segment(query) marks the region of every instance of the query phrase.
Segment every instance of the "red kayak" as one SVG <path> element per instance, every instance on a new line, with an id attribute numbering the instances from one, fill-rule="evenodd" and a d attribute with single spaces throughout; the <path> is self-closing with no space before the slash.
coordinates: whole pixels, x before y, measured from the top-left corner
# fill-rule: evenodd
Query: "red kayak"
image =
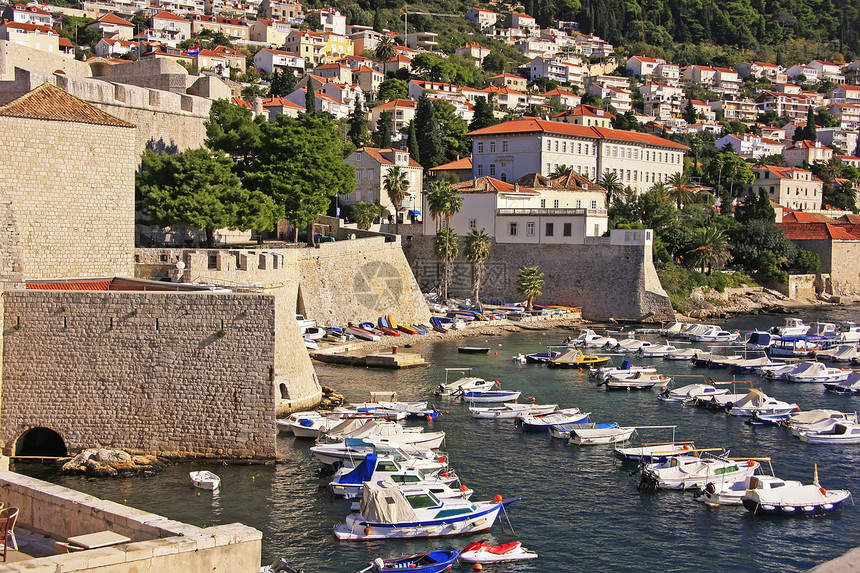
<path id="1" fill-rule="evenodd" d="M 460 552 L 459 560 L 470 563 L 493 563 L 535 559 L 539 556 L 534 552 L 523 548 L 521 542 L 517 541 L 498 545 L 491 545 L 487 543 L 487 539 L 474 542 L 468 545 Z"/>

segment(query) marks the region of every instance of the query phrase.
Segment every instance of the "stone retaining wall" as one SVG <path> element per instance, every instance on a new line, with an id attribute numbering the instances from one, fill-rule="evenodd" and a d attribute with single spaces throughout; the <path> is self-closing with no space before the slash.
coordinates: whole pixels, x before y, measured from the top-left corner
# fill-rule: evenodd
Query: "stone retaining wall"
<path id="1" fill-rule="evenodd" d="M 535 302 L 581 307 L 583 317 L 589 320 L 670 320 L 675 317 L 669 301 L 659 282 L 651 258 L 650 246 L 628 246 L 594 242 L 582 245 L 557 245 L 493 244 L 481 288 L 481 299 L 523 300 L 524 296 L 515 294 L 519 267 L 537 265 L 546 276 L 542 296 Z M 442 269 L 432 250 L 433 237 L 415 236 L 404 244 L 404 251 L 422 291 L 426 292 L 434 290 L 438 284 Z M 454 264 L 453 280 L 448 295 L 454 297 L 471 297 L 472 265 L 463 259 L 461 254 Z"/>
<path id="2" fill-rule="evenodd" d="M 12 472 L 0 471 L 0 496 L 8 506 L 20 508 L 18 526 L 60 540 L 87 533 L 110 530 L 130 538 L 131 542 L 104 548 L 29 560 L 12 564 L 0 564 L 0 573 L 27 571 L 34 573 L 68 573 L 78 571 L 105 573 L 137 573 L 143 571 L 181 571 L 185 573 L 209 573 L 216 571 L 243 573 L 257 573 L 260 569 L 262 532 L 239 523 L 203 528 L 176 521 Z"/>
<path id="3" fill-rule="evenodd" d="M 316 384 L 300 378 L 287 353 L 279 357 L 277 323 L 288 323 L 272 295 L 258 294 L 91 292 L 13 290 L 5 292 L 2 407 L 2 443 L 4 453 L 13 455 L 16 441 L 29 428 L 44 427 L 59 433 L 70 452 L 98 446 L 121 448 L 131 452 L 175 456 L 274 457 L 276 453 L 276 404 L 282 383 L 288 399 L 297 389 L 314 397 L 304 386 Z"/>

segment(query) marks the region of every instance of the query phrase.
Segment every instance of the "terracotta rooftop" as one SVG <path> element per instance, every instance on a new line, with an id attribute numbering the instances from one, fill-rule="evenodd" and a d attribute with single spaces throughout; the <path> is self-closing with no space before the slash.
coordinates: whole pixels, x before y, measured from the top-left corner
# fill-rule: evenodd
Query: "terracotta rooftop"
<path id="1" fill-rule="evenodd" d="M 117 25 L 127 26 L 134 27 L 134 24 L 112 13 L 108 13 L 98 18 L 95 22 L 102 23 L 107 23 Z"/>
<path id="2" fill-rule="evenodd" d="M 49 83 L 45 83 L 24 95 L 4 106 L 0 107 L 0 116 L 59 121 L 134 128 L 134 124 L 119 119 Z"/>
<path id="3" fill-rule="evenodd" d="M 787 238 L 794 240 L 849 240 L 856 241 L 860 240 L 860 234 L 856 234 L 860 229 L 860 225 L 844 225 L 824 223 L 808 223 L 785 222 L 777 224 L 784 232 Z"/>
<path id="4" fill-rule="evenodd" d="M 471 170 L 473 166 L 471 157 L 466 157 L 459 159 L 431 168 L 435 171 L 440 170 Z"/>
<path id="5" fill-rule="evenodd" d="M 540 188 L 549 188 L 568 191 L 587 191 L 606 192 L 605 188 L 597 184 L 592 182 L 575 171 L 571 171 L 566 174 L 553 178 L 536 173 L 527 174 L 517 179 L 514 184 L 524 187 L 535 189 Z"/>
<path id="6" fill-rule="evenodd" d="M 408 149 L 380 148 L 372 148 L 366 147 L 356 151 L 364 151 L 367 155 L 383 165 L 395 165 L 394 154 L 397 151 L 408 152 Z M 419 168 L 422 166 L 410 156 L 409 161 L 409 167 L 414 167 Z"/>
<path id="7" fill-rule="evenodd" d="M 454 187 L 461 193 L 489 193 L 496 194 L 500 193 L 507 194 L 512 194 L 537 195 L 538 193 L 530 189 L 496 179 L 492 177 L 485 176 L 471 180 L 453 184 Z"/>

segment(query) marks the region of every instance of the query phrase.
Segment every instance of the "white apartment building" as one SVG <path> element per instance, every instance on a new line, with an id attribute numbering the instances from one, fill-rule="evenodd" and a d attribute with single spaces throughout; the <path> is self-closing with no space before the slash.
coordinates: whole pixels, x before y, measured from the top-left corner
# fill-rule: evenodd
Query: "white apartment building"
<path id="1" fill-rule="evenodd" d="M 715 142 L 717 149 L 722 149 L 726 145 L 730 145 L 734 150 L 736 154 L 745 159 L 755 159 L 772 155 L 781 154 L 783 151 L 783 145 L 781 142 L 757 136 L 749 133 L 741 135 L 733 134 L 728 134 Z"/>
<path id="2" fill-rule="evenodd" d="M 381 113 L 386 112 L 390 114 L 392 123 L 392 139 L 395 141 L 402 139 L 401 134 L 407 130 L 410 122 L 414 119 L 417 106 L 417 102 L 410 99 L 395 99 L 377 106 L 371 109 L 370 124 L 373 131 L 378 130 L 378 122 Z"/>
<path id="3" fill-rule="evenodd" d="M 759 190 L 763 189 L 767 192 L 770 200 L 788 208 L 800 210 L 821 210 L 823 194 L 823 183 L 808 170 L 792 167 L 766 166 L 752 169 L 756 178 L 747 191 L 754 196 L 758 196 Z"/>
<path id="4" fill-rule="evenodd" d="M 583 85 L 583 70 L 582 66 L 568 61 L 564 58 L 559 57 L 555 58 L 537 57 L 527 64 L 529 72 L 529 80 L 534 81 L 542 77 L 546 77 L 562 83 L 568 83 L 572 85 Z"/>
<path id="5" fill-rule="evenodd" d="M 783 67 L 773 64 L 757 61 L 755 62 L 745 62 L 738 66 L 738 72 L 741 78 L 753 77 L 770 79 L 773 82 L 783 82 L 787 81 L 787 75 Z"/>
<path id="6" fill-rule="evenodd" d="M 531 118 L 506 122 L 471 132 L 473 169 L 474 177 L 490 176 L 505 181 L 513 181 L 529 173 L 548 175 L 560 165 L 566 165 L 593 182 L 603 173 L 615 173 L 622 185 L 629 186 L 641 194 L 659 182 L 666 182 L 672 174 L 683 171 L 683 157 L 688 147 L 650 134 L 536 119 Z"/>
<path id="7" fill-rule="evenodd" d="M 421 165 L 409 157 L 408 149 L 385 149 L 365 147 L 354 151 L 343 161 L 355 169 L 356 177 L 356 186 L 354 192 L 338 197 L 341 204 L 349 205 L 364 201 L 377 202 L 387 211 L 392 220 L 396 213 L 399 222 L 403 222 L 404 216 L 412 218 L 420 217 L 423 204 L 423 169 Z M 406 174 L 408 183 L 408 194 L 400 206 L 393 205 L 384 188 L 385 178 L 393 167 L 398 167 Z"/>
<path id="8" fill-rule="evenodd" d="M 483 33 L 493 28 L 497 21 L 498 17 L 498 13 L 489 10 L 473 7 L 466 12 L 465 17 L 468 20 L 478 25 L 482 33 Z"/>
<path id="9" fill-rule="evenodd" d="M 286 70 L 290 70 L 299 75 L 305 70 L 305 60 L 291 52 L 281 50 L 269 49 L 261 49 L 254 57 L 254 66 L 263 71 L 269 73 L 277 69 L 282 72 Z"/>
<path id="10" fill-rule="evenodd" d="M 739 94 L 742 82 L 737 71 L 727 68 L 715 67 L 716 73 L 715 81 L 713 89 L 725 97 L 731 97 Z"/>
<path id="11" fill-rule="evenodd" d="M 666 60 L 659 58 L 652 58 L 644 56 L 633 56 L 627 60 L 626 67 L 627 71 L 641 78 L 654 75 L 656 67 L 661 64 L 667 64 Z"/>
<path id="12" fill-rule="evenodd" d="M 816 69 L 818 78 L 821 81 L 828 81 L 839 84 L 845 83 L 846 79 L 842 72 L 842 66 L 838 63 L 817 59 L 809 62 L 808 67 Z"/>
<path id="13" fill-rule="evenodd" d="M 670 85 L 664 82 L 653 82 L 642 85 L 640 90 L 644 99 L 644 111 L 645 115 L 653 116 L 658 119 L 666 119 L 679 116 L 682 111 L 682 101 L 684 97 L 683 90 L 679 87 Z"/>
<path id="14" fill-rule="evenodd" d="M 574 173 L 554 179 L 531 173 L 514 182 L 506 182 L 490 177 L 481 177 L 455 184 L 462 202 L 462 209 L 452 217 L 450 224 L 458 235 L 465 235 L 472 229 L 483 230 L 498 243 L 551 244 L 584 244 L 588 237 L 600 237 L 609 228 L 605 204 L 605 190 Z M 431 235 L 436 231 L 434 220 L 424 217 L 424 233 Z"/>
<path id="15" fill-rule="evenodd" d="M 553 58 L 559 53 L 560 49 L 559 45 L 555 41 L 534 37 L 528 38 L 518 41 L 514 44 L 514 48 L 520 53 L 529 58 L 541 57 L 548 58 Z"/>
<path id="16" fill-rule="evenodd" d="M 604 110 L 611 106 L 619 113 L 625 113 L 632 110 L 632 92 L 628 89 L 609 85 L 597 82 L 592 82 L 586 89 L 586 93 L 590 95 L 594 95 L 601 98 Z"/>
<path id="17" fill-rule="evenodd" d="M 4 7 L 2 14 L 2 18 L 20 24 L 31 24 L 31 25 L 52 27 L 54 22 L 51 14 L 35 5 L 14 4 L 10 4 Z"/>
<path id="18" fill-rule="evenodd" d="M 759 113 L 763 114 L 770 111 L 774 111 L 779 117 L 784 115 L 794 120 L 805 121 L 810 103 L 809 99 L 801 95 L 782 93 L 771 91 L 765 91 L 757 97 L 756 102 Z"/>
<path id="19" fill-rule="evenodd" d="M 802 140 L 794 142 L 790 145 L 784 148 L 783 154 L 786 160 L 786 165 L 792 167 L 799 167 L 805 164 L 811 165 L 815 163 L 825 163 L 829 162 L 833 155 L 833 150 L 827 147 L 819 141 Z"/>

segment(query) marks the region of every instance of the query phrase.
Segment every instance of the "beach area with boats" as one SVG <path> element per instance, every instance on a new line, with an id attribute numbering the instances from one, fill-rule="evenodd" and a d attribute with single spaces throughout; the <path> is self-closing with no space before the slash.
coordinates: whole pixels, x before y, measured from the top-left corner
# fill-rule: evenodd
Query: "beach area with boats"
<path id="1" fill-rule="evenodd" d="M 811 325 L 847 323 L 860 315 L 855 307 L 828 307 L 789 315 L 742 316 L 712 325 L 713 341 L 678 337 L 653 325 L 577 325 L 578 319 L 534 319 L 537 330 L 487 321 L 443 335 L 408 335 L 399 342 L 426 360 L 423 367 L 391 370 L 323 363 L 315 365 L 321 383 L 344 394 L 346 413 L 315 439 L 287 429 L 278 438 L 287 462 L 269 466 L 222 466 L 195 461 L 194 468 L 218 474 L 220 488 L 194 496 L 185 463 L 131 487 L 115 482 L 74 482 L 77 488 L 192 523 L 246 522 L 262 530 L 264 560 L 284 557 L 291 566 L 309 572 L 351 572 L 405 557 L 430 556 L 440 562 L 482 540 L 487 547 L 516 547 L 524 559 L 485 567 L 503 572 L 567 570 L 574 566 L 619 571 L 654 569 L 720 571 L 728 566 L 743 571 L 804 571 L 857 547 L 860 518 L 850 494 L 860 491 L 860 445 L 840 442 L 817 443 L 802 436 L 856 424 L 857 394 L 827 391 L 824 381 L 797 382 L 769 377 L 743 367 L 779 359 L 796 367 L 808 361 L 849 372 L 854 364 L 815 356 L 781 358 L 747 347 L 746 337 L 757 332 L 783 338 L 772 328 L 788 326 L 786 317 Z M 399 440 L 411 441 L 393 462 L 384 456 Z M 393 346 L 385 338 L 357 351 L 367 353 Z M 499 555 L 478 545 L 465 556 Z M 337 464 L 321 450 L 347 456 L 347 463 Z M 473 564 L 461 558 L 452 570 L 468 570 Z M 388 498 L 398 498 L 395 511 L 383 510 Z M 562 358 L 570 364 L 552 368 L 546 361 Z M 404 483 L 396 491 L 373 483 Z M 461 347 L 486 348 L 487 352 L 459 352 Z M 734 341 L 720 340 L 721 332 L 738 335 Z M 191 496 L 189 503 L 175 504 L 176 496 Z M 298 428 L 314 426 L 297 415 Z M 519 359 L 543 353 L 545 361 Z M 440 511 L 466 517 L 459 523 Z M 627 387 L 611 390 L 612 379 Z M 510 401 L 481 401 L 492 396 Z"/>

